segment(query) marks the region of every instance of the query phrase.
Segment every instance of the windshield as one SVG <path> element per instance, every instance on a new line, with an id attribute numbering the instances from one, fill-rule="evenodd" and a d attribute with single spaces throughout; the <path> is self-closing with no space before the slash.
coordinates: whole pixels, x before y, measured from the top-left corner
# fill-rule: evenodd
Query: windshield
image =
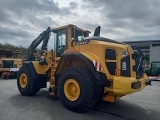
<path id="1" fill-rule="evenodd" d="M 160 63 L 152 63 L 152 67 L 156 68 L 160 68 Z"/>

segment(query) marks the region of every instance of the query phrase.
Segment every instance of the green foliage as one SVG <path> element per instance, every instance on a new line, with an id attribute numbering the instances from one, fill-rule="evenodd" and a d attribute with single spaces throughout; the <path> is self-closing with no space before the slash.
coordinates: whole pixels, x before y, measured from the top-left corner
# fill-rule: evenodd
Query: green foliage
<path id="1" fill-rule="evenodd" d="M 0 44 L 0 48 L 3 49 L 11 49 L 12 50 L 19 49 L 19 47 L 17 46 L 12 45 L 8 43 L 4 44 Z"/>
<path id="2" fill-rule="evenodd" d="M 1 44 L 0 42 L 0 49 L 4 49 L 17 50 L 21 50 L 22 51 L 22 55 L 25 60 L 27 57 L 28 52 L 28 48 L 23 47 L 20 45 L 21 46 L 16 46 L 8 43 L 4 44 Z"/>
<path id="3" fill-rule="evenodd" d="M 144 68 L 144 74 L 145 72 L 148 76 L 150 73 L 150 69 L 148 68 Z"/>

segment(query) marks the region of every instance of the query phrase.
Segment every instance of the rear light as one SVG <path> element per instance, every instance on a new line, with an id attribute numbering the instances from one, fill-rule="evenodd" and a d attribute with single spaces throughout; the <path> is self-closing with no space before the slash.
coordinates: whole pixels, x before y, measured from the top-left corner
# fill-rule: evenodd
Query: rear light
<path id="1" fill-rule="evenodd" d="M 117 76 L 121 76 L 121 69 L 116 69 L 115 72 L 116 77 Z"/>

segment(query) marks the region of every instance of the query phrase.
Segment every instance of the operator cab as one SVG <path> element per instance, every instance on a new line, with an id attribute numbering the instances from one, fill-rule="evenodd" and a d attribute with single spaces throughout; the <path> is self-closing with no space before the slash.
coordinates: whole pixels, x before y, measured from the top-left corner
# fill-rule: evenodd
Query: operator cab
<path id="1" fill-rule="evenodd" d="M 68 25 L 52 29 L 52 31 L 55 35 L 54 36 L 54 42 L 55 40 L 54 46 L 55 44 L 54 48 L 56 48 L 56 57 L 60 57 L 62 53 L 66 50 L 71 50 L 72 48 L 71 43 L 73 39 L 79 41 L 81 41 L 84 37 L 88 37 L 91 32 L 87 30 L 83 30 L 83 29 L 77 27 L 77 26 L 70 24 Z"/>

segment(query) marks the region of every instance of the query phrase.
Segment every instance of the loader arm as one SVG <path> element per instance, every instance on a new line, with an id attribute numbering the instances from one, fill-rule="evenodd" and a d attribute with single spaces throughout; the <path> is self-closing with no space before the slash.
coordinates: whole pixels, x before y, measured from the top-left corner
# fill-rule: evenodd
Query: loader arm
<path id="1" fill-rule="evenodd" d="M 34 61 L 34 52 L 38 45 L 43 41 L 41 49 L 41 54 L 40 52 L 41 56 L 47 48 L 47 45 L 50 38 L 50 35 L 52 31 L 50 27 L 48 27 L 46 31 L 44 31 L 34 40 L 33 41 L 30 46 L 29 48 L 27 61 Z"/>

